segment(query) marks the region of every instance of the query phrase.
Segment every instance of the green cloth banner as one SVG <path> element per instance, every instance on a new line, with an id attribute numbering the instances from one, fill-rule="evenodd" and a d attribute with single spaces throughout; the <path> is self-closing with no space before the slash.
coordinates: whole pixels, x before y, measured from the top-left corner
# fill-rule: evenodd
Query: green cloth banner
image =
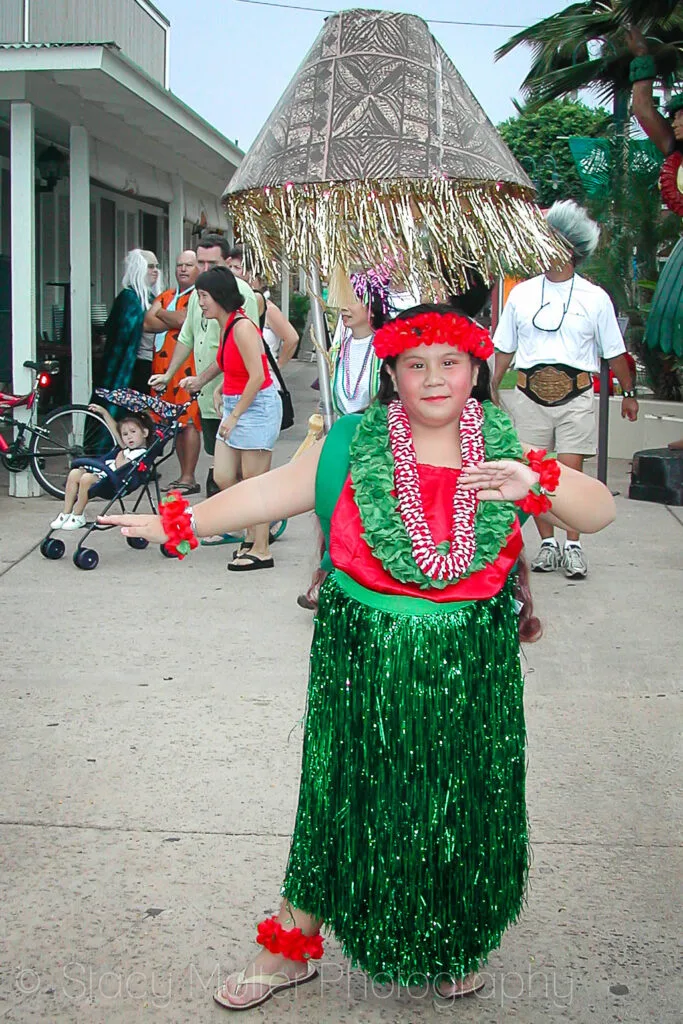
<path id="1" fill-rule="evenodd" d="M 606 196 L 610 189 L 611 152 L 614 142 L 608 138 L 570 137 L 568 142 L 581 182 L 588 195 L 597 197 Z M 654 179 L 658 176 L 664 157 L 649 139 L 628 139 L 630 170 L 635 174 L 650 176 Z"/>

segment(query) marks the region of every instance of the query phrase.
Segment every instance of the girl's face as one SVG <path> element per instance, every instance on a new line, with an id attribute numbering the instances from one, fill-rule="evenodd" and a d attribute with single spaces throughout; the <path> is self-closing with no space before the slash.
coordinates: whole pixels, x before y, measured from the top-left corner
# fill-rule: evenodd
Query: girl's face
<path id="1" fill-rule="evenodd" d="M 208 292 L 198 289 L 198 302 L 203 314 L 206 319 L 218 319 L 220 312 L 222 312 L 222 308 L 211 296 Z"/>
<path id="2" fill-rule="evenodd" d="M 368 307 L 361 302 L 355 302 L 345 307 L 340 310 L 341 315 L 344 325 L 352 330 L 364 327 L 369 328 L 369 312 Z"/>
<path id="3" fill-rule="evenodd" d="M 418 345 L 400 354 L 394 371 L 390 371 L 400 398 L 411 421 L 435 427 L 443 426 L 459 420 L 466 401 L 470 396 L 478 374 L 478 368 L 469 355 L 448 344 Z"/>
<path id="4" fill-rule="evenodd" d="M 148 269 L 146 279 L 148 287 L 152 288 L 156 283 L 159 277 L 159 265 L 155 254 L 149 252 L 145 252 L 148 261 L 147 265 Z"/>
<path id="5" fill-rule="evenodd" d="M 147 433 L 137 421 L 133 420 L 125 420 L 120 424 L 119 431 L 120 435 L 125 447 L 133 449 L 147 447 Z"/>

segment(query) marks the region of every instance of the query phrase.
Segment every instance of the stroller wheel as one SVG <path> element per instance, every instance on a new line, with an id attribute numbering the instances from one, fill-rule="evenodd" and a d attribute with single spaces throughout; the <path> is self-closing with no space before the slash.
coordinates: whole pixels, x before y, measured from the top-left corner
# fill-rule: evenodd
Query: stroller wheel
<path id="1" fill-rule="evenodd" d="M 167 558 L 177 558 L 177 555 L 168 550 L 168 549 L 165 543 L 160 546 L 160 550 L 163 556 Z"/>
<path id="2" fill-rule="evenodd" d="M 97 567 L 99 560 L 98 554 L 94 549 L 83 548 L 75 550 L 73 557 L 73 561 L 76 566 L 83 570 L 91 570 Z"/>
<path id="3" fill-rule="evenodd" d="M 149 541 L 144 538 L 138 537 L 126 537 L 127 543 L 131 548 L 141 550 L 145 549 L 148 545 Z"/>
<path id="4" fill-rule="evenodd" d="M 57 538 L 48 538 L 43 540 L 40 546 L 40 551 L 43 556 L 50 560 L 58 560 L 65 554 L 65 545 L 63 541 Z"/>

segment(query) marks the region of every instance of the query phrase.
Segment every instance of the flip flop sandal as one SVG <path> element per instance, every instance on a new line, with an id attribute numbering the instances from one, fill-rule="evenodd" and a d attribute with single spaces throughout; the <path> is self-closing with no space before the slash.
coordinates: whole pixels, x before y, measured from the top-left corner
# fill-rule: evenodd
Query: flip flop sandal
<path id="1" fill-rule="evenodd" d="M 275 567 L 273 558 L 266 559 L 262 559 L 248 553 L 244 553 L 240 557 L 249 562 L 249 564 L 243 565 L 238 564 L 234 561 L 228 564 L 227 569 L 234 572 L 246 572 Z"/>
<path id="2" fill-rule="evenodd" d="M 238 558 L 253 548 L 253 542 L 249 542 L 243 541 L 239 548 L 235 549 L 233 553 L 233 559 Z"/>
<path id="3" fill-rule="evenodd" d="M 191 485 L 177 481 L 168 485 L 168 487 L 164 488 L 165 491 L 176 490 L 182 495 L 186 496 L 199 493 L 201 488 L 199 484 Z"/>
<path id="4" fill-rule="evenodd" d="M 199 542 L 201 546 L 219 546 L 227 544 L 241 543 L 243 538 L 241 536 L 237 536 L 230 534 L 226 534 L 221 536 L 219 540 L 203 539 Z"/>
<path id="5" fill-rule="evenodd" d="M 318 971 L 309 959 L 307 966 L 307 975 L 298 978 L 283 980 L 287 976 L 281 973 L 273 975 L 260 974 L 249 978 L 245 977 L 246 969 L 236 974 L 237 988 L 247 984 L 268 986 L 268 990 L 250 1001 L 240 1004 L 232 1003 L 229 996 L 225 994 L 225 984 L 213 994 L 214 1000 L 221 1006 L 227 1009 L 236 1011 L 247 1010 L 258 1006 L 266 1002 L 276 994 L 290 988 L 294 988 L 313 980 L 318 976 Z"/>
<path id="6" fill-rule="evenodd" d="M 434 987 L 434 995 L 435 1001 L 438 1001 L 438 1005 L 450 1004 L 453 1000 L 474 995 L 482 989 L 485 985 L 485 980 L 476 973 L 471 982 L 466 989 L 452 992 L 450 995 L 445 995 L 439 992 L 438 988 Z"/>

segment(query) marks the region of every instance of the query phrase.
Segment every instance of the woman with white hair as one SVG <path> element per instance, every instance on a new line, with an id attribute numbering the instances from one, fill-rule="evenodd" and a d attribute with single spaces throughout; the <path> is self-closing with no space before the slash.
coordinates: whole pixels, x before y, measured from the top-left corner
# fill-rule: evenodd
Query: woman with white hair
<path id="1" fill-rule="evenodd" d="M 579 275 L 575 268 L 595 251 L 599 240 L 599 226 L 571 199 L 555 203 L 546 214 L 547 222 L 569 254 L 566 262 L 512 288 L 494 337 L 495 355 L 494 386 L 498 385 L 514 358 L 517 371 L 517 392 L 512 413 L 520 439 L 531 447 L 556 452 L 558 460 L 575 470 L 582 471 L 584 459 L 595 455 L 597 443 L 592 375 L 599 371 L 601 357 L 607 360 L 622 389 L 622 417 L 635 421 L 639 412 L 634 383 L 613 306 L 606 291 Z M 576 530 L 567 529 L 564 548 L 561 552 L 552 525 L 536 519 L 542 547 L 530 567 L 537 572 L 551 572 L 561 568 L 569 579 L 585 578 L 589 567 Z"/>
<path id="2" fill-rule="evenodd" d="M 144 316 L 154 298 L 163 290 L 158 261 L 154 253 L 140 249 L 133 249 L 126 254 L 121 292 L 117 295 L 104 329 L 106 340 L 99 382 L 100 386 L 110 389 L 129 386 L 144 392 L 151 372 L 151 365 L 154 349 L 154 335 L 146 335 L 143 330 Z"/>

